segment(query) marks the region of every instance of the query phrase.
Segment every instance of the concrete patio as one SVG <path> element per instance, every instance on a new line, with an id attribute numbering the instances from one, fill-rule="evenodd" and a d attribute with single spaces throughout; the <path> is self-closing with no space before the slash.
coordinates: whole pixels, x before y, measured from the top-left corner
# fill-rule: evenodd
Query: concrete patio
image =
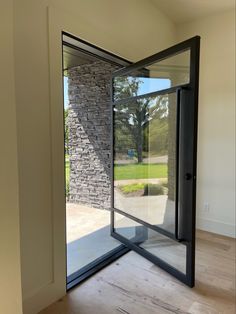
<path id="1" fill-rule="evenodd" d="M 79 204 L 67 203 L 67 253 L 67 276 L 68 276 L 115 248 L 121 244 L 110 236 L 110 211 L 89 207 Z"/>

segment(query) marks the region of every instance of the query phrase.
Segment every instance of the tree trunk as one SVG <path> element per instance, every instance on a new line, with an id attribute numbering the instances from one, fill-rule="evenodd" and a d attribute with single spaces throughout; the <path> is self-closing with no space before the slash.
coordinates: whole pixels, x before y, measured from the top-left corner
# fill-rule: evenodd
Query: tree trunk
<path id="1" fill-rule="evenodd" d="M 138 163 L 142 163 L 143 160 L 142 155 L 142 143 L 140 143 L 139 145 L 138 143 L 137 152 Z"/>
<path id="2" fill-rule="evenodd" d="M 138 163 L 141 163 L 143 160 L 142 154 L 143 148 L 143 137 L 142 132 L 141 119 L 138 120 L 140 120 L 138 124 L 137 140 L 136 144 Z"/>

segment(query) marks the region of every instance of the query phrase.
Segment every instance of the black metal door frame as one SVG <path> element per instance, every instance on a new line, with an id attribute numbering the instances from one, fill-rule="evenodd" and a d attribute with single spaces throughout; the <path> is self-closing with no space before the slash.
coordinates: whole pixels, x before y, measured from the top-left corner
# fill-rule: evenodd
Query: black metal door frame
<path id="1" fill-rule="evenodd" d="M 111 137 L 112 145 L 113 149 L 112 154 L 111 175 L 113 184 L 111 193 L 112 197 L 111 202 L 111 235 L 128 247 L 162 268 L 177 278 L 188 286 L 193 287 L 195 282 L 195 244 L 196 214 L 196 180 L 197 158 L 197 136 L 198 114 L 198 100 L 199 68 L 200 40 L 199 35 L 187 40 L 142 60 L 117 71 L 113 75 L 112 81 L 117 76 L 126 75 L 134 71 L 144 68 L 153 63 L 176 55 L 190 49 L 190 79 L 188 84 L 181 85 L 139 96 L 128 98 L 125 102 L 146 97 L 161 95 L 175 92 L 177 97 L 177 104 L 179 120 L 177 121 L 179 134 L 178 149 L 179 154 L 177 172 L 178 170 L 178 185 L 180 188 L 178 194 L 178 202 L 182 204 L 180 212 L 177 212 L 176 219 L 176 228 L 174 236 L 161 228 L 143 221 L 121 210 L 114 207 L 114 118 L 113 109 L 115 105 L 120 103 L 124 100 L 115 101 L 112 96 L 111 105 L 112 126 L 113 130 Z M 115 231 L 114 220 L 114 213 L 118 213 L 135 221 L 146 227 L 165 235 L 186 246 L 186 275 L 159 258 L 150 253 L 119 234 Z M 113 86 L 111 93 L 113 95 Z"/>

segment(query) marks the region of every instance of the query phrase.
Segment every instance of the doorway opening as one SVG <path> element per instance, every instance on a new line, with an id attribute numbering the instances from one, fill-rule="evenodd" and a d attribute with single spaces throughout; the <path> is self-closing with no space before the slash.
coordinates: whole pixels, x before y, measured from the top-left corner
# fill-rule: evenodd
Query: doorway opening
<path id="1" fill-rule="evenodd" d="M 111 134 L 112 126 L 111 111 L 110 107 L 111 93 L 110 87 L 112 74 L 115 71 L 131 63 L 125 60 L 63 32 L 63 71 L 64 93 L 64 119 L 65 141 L 65 170 L 67 249 L 67 288 L 69 289 L 128 251 L 126 247 L 110 235 L 110 214 L 112 185 L 111 170 Z"/>
<path id="2" fill-rule="evenodd" d="M 131 249 L 148 259 L 190 287 L 194 287 L 195 277 L 195 238 L 196 182 L 197 118 L 198 98 L 198 77 L 200 37 L 196 36 L 166 49 L 133 64 L 70 36 L 63 34 L 63 43 L 64 75 L 69 78 L 65 85 L 68 92 L 68 105 L 65 105 L 65 157 L 67 184 L 67 261 L 68 289 Z"/>

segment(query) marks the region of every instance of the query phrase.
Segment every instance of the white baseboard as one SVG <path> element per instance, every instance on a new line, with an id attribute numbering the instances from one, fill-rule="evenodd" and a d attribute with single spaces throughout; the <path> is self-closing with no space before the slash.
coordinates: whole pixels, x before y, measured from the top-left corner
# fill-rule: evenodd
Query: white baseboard
<path id="1" fill-rule="evenodd" d="M 233 224 L 225 223 L 218 221 L 206 219 L 201 217 L 197 217 L 197 227 L 198 229 L 206 231 L 211 232 L 222 235 L 227 236 L 234 238 L 236 238 L 236 232 L 235 225 Z"/>

